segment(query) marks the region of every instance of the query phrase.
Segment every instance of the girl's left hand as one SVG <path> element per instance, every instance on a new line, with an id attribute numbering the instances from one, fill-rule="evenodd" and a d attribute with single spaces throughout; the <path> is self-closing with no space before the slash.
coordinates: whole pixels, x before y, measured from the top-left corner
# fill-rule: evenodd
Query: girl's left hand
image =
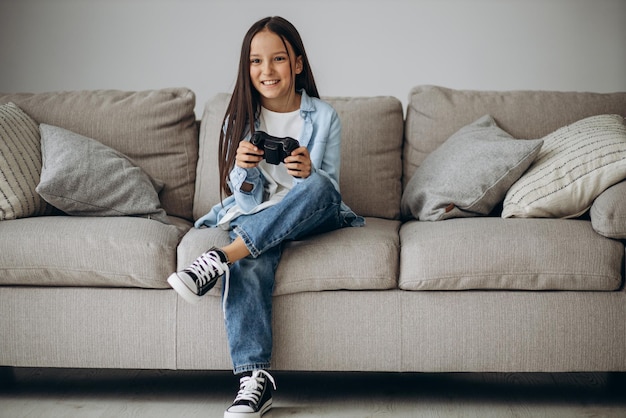
<path id="1" fill-rule="evenodd" d="M 292 151 L 291 155 L 285 158 L 284 162 L 289 174 L 295 177 L 302 178 L 308 178 L 311 174 L 311 161 L 309 152 L 307 148 L 302 146 Z"/>

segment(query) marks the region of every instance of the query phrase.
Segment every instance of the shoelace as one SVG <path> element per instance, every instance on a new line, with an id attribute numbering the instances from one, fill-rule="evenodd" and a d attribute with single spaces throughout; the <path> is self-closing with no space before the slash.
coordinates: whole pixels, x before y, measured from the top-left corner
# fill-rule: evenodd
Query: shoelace
<path id="1" fill-rule="evenodd" d="M 240 389 L 236 397 L 234 402 L 243 401 L 251 401 L 258 405 L 264 386 L 265 378 L 271 382 L 275 391 L 276 389 L 276 385 L 272 376 L 264 370 L 255 370 L 251 376 L 245 376 L 240 379 Z"/>
<path id="2" fill-rule="evenodd" d="M 212 279 L 219 275 L 225 275 L 225 285 L 223 301 L 223 307 L 222 305 L 224 319 L 226 315 L 226 304 L 228 296 L 230 271 L 228 267 L 224 267 L 224 263 L 216 252 L 211 251 L 196 259 L 187 269 L 193 273 L 197 277 L 196 286 L 203 286 L 208 281 L 207 276 Z"/>

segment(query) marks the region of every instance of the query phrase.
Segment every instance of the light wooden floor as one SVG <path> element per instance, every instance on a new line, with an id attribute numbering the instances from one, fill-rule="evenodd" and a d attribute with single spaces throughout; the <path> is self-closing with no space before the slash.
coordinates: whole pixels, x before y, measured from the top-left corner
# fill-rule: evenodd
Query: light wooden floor
<path id="1" fill-rule="evenodd" d="M 396 417 L 626 417 L 626 387 L 622 387 L 625 374 L 585 373 L 546 374 L 542 373 L 481 374 L 353 373 L 295 373 L 275 372 L 278 389 L 274 396 L 274 409 L 263 418 L 296 417 L 335 417 L 339 418 Z M 221 417 L 234 396 L 239 382 L 228 372 L 107 370 L 47 369 L 15 368 L 13 381 L 6 373 L 0 377 L 0 417 L 187 417 Z"/>

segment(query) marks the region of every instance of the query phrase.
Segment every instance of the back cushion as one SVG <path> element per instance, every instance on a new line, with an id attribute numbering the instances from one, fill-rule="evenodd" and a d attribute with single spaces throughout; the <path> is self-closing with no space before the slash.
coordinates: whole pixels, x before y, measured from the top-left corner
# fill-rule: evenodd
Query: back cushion
<path id="1" fill-rule="evenodd" d="M 394 219 L 400 219 L 401 182 L 402 171 L 401 158 L 403 135 L 403 114 L 401 102 L 394 97 L 371 97 L 353 98 L 325 97 L 324 100 L 333 106 L 338 113 L 342 124 L 342 150 L 340 176 L 340 187 L 343 199 L 358 215 Z M 194 217 L 198 218 L 208 212 L 213 205 L 219 202 L 218 159 L 217 155 L 219 136 L 225 111 L 230 99 L 230 94 L 219 94 L 207 102 L 201 124 L 200 139 L 200 160 L 198 164 Z"/>
<path id="2" fill-rule="evenodd" d="M 463 91 L 434 86 L 419 86 L 411 89 L 405 127 L 406 145 L 403 157 L 403 176 L 405 186 L 416 169 L 429 154 L 462 127 L 471 123 L 487 113 L 493 116 L 499 126 L 514 137 L 520 139 L 533 139 L 540 138 L 564 126 L 589 116 L 604 114 L 615 114 L 626 115 L 626 93 L 602 93 L 531 91 Z"/>
<path id="3" fill-rule="evenodd" d="M 151 176 L 164 182 L 165 186 L 160 195 L 161 203 L 168 214 L 191 220 L 197 155 L 197 126 L 194 112 L 195 96 L 191 90 L 183 88 L 168 89 L 133 92 L 110 90 L 76 91 L 65 92 L 0 94 L 0 103 L 14 102 L 37 122 L 57 126 L 94 139 L 128 156 Z"/>

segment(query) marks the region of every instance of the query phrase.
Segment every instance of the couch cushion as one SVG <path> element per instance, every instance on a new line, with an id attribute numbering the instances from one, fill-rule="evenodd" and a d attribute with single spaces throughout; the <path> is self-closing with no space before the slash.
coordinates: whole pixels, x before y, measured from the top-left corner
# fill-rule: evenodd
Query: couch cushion
<path id="1" fill-rule="evenodd" d="M 622 181 L 607 189 L 597 197 L 592 205 L 589 213 L 593 229 L 598 233 L 609 238 L 620 239 L 626 239 L 626 181 Z"/>
<path id="2" fill-rule="evenodd" d="M 405 128 L 406 142 L 403 156 L 405 185 L 428 154 L 434 150 L 456 131 L 485 114 L 491 114 L 501 128 L 517 139 L 534 139 L 541 138 L 560 128 L 589 116 L 604 114 L 626 114 L 626 92 L 614 93 L 559 92 L 545 91 L 484 91 L 456 90 L 434 86 L 419 86 L 412 89 L 409 98 Z"/>
<path id="3" fill-rule="evenodd" d="M 153 179 L 121 153 L 97 141 L 58 127 L 40 124 L 41 146 L 43 163 L 40 183 L 35 190 L 52 205 L 67 214 L 79 216 L 140 216 L 156 220 L 163 223 L 169 222 L 165 211 L 161 208 L 158 193 L 163 187 L 163 183 Z"/>
<path id="4" fill-rule="evenodd" d="M 383 290 L 397 287 L 399 239 L 398 237 L 399 221 L 369 218 L 364 228 L 345 228 L 319 235 L 304 240 L 287 242 L 276 273 L 274 295 L 279 295 L 311 291 L 336 290 Z M 184 269 L 197 257 L 213 245 L 222 246 L 229 242 L 228 233 L 218 228 L 191 229 L 183 238 L 178 249 L 178 269 Z M 221 283 L 209 292 L 213 295 L 221 295 Z"/>
<path id="5" fill-rule="evenodd" d="M 402 213 L 405 218 L 412 216 L 419 220 L 436 221 L 461 217 L 471 217 L 490 214 L 496 205 L 501 202 L 511 185 L 521 176 L 534 160 L 542 145 L 542 140 L 517 140 L 498 127 L 491 116 L 487 115 L 460 129 L 427 157 L 414 173 L 402 197 Z"/>
<path id="6" fill-rule="evenodd" d="M 337 97 L 325 97 L 324 100 L 331 104 L 338 113 L 342 124 L 342 159 L 340 173 L 340 188 L 344 202 L 360 216 L 372 216 L 389 219 L 400 219 L 401 181 L 401 156 L 403 140 L 403 114 L 401 102 L 392 97 L 343 98 Z M 213 205 L 219 202 L 219 176 L 217 166 L 218 141 L 225 111 L 230 98 L 230 94 L 219 94 L 207 102 L 202 119 L 200 134 L 200 147 L 194 208 L 194 217 L 198 218 L 208 212 Z"/>
<path id="7" fill-rule="evenodd" d="M 176 247 L 184 227 L 190 227 L 187 221 L 178 222 L 179 226 L 167 225 L 147 219 L 130 217 L 83 217 L 49 216 L 29 218 L 0 222 L 0 285 L 73 286 L 168 288 L 166 280 L 176 267 Z"/>
<path id="8" fill-rule="evenodd" d="M 607 188 L 626 178 L 626 128 L 623 118 L 618 115 L 598 115 L 589 117 L 559 129 L 543 138 L 544 144 L 535 161 L 529 169 L 507 192 L 503 205 L 502 217 L 578 217 L 588 210 L 595 198 Z"/>
<path id="9" fill-rule="evenodd" d="M 624 249 L 620 242 L 606 238 L 594 232 L 589 221 L 553 219 L 533 219 L 470 218 L 448 220 L 441 222 L 424 222 L 412 221 L 403 225 L 400 232 L 401 247 L 400 288 L 408 290 L 510 289 L 543 290 L 615 290 L 621 286 Z"/>
<path id="10" fill-rule="evenodd" d="M 42 163 L 40 144 L 40 136 L 37 123 L 12 102 L 0 106 L 0 221 L 46 214 L 49 208 L 45 201 L 36 193 L 35 188 L 39 181 Z"/>
<path id="11" fill-rule="evenodd" d="M 14 102 L 37 122 L 57 126 L 99 141 L 129 157 L 151 176 L 164 182 L 165 186 L 160 196 L 163 207 L 169 215 L 191 219 L 197 154 L 197 126 L 194 112 L 195 94 L 186 88 L 169 88 L 169 89 L 129 92 L 113 90 L 73 91 L 65 92 L 0 94 L 0 103 Z"/>

